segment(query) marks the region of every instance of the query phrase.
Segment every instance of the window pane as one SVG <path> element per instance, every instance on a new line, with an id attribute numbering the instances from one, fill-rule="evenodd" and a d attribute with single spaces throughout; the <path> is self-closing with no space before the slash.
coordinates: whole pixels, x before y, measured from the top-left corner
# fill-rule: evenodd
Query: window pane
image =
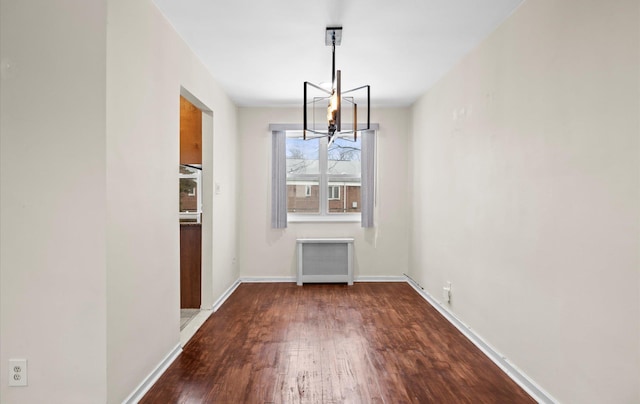
<path id="1" fill-rule="evenodd" d="M 291 213 L 319 213 L 320 209 L 319 186 L 318 178 L 310 180 L 306 179 L 303 180 L 287 178 L 287 211 Z"/>
<path id="2" fill-rule="evenodd" d="M 197 180 L 192 178 L 180 178 L 180 187 L 179 191 L 180 201 L 180 212 L 197 212 L 198 208 L 197 191 Z"/>
<path id="3" fill-rule="evenodd" d="M 328 204 L 329 212 L 332 213 L 357 213 L 361 212 L 361 183 L 360 179 L 343 179 L 329 178 Z"/>
<path id="4" fill-rule="evenodd" d="M 359 138 L 354 143 L 353 138 L 336 138 L 328 148 L 328 174 L 337 174 L 361 177 L 361 142 Z"/>
<path id="5" fill-rule="evenodd" d="M 305 140 L 298 138 L 287 137 L 286 148 L 286 163 L 287 177 L 298 175 L 304 175 L 308 174 L 319 175 L 319 144 L 320 138 Z"/>

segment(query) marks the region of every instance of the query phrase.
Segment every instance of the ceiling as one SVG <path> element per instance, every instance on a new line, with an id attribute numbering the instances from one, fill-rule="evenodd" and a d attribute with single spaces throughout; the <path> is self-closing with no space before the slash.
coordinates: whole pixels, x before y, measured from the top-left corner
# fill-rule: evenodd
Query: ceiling
<path id="1" fill-rule="evenodd" d="M 518 7 L 522 0 L 226 0 L 153 0 L 178 32 L 204 63 L 234 102 L 240 106 L 295 106 L 302 102 L 304 80 L 317 84 L 331 81 L 331 47 L 325 45 L 325 28 L 332 25 L 343 26 L 342 44 L 336 48 L 336 68 L 342 70 L 342 87 L 347 89 L 367 84 L 371 85 L 371 101 L 373 106 L 408 106 L 424 93 L 465 55 L 485 38 Z"/>

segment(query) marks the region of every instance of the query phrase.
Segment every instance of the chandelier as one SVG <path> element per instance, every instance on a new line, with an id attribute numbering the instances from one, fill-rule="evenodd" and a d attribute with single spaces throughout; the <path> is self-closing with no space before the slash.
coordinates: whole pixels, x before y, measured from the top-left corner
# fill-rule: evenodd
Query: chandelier
<path id="1" fill-rule="evenodd" d="M 303 137 L 306 141 L 308 132 L 321 137 L 328 137 L 328 144 L 332 143 L 336 135 L 353 135 L 353 140 L 357 140 L 357 132 L 370 129 L 370 86 L 366 85 L 345 91 L 341 89 L 341 70 L 336 70 L 335 55 L 335 48 L 341 44 L 342 34 L 342 27 L 326 27 L 325 44 L 332 47 L 332 78 L 330 90 L 324 86 L 304 81 Z M 366 121 L 358 124 L 358 106 L 357 97 L 366 101 Z M 326 120 L 321 118 L 326 116 Z"/>

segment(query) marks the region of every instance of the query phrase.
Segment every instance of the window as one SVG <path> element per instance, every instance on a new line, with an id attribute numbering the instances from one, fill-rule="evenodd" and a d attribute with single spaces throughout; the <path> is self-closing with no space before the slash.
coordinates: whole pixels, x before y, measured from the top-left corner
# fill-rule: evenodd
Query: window
<path id="1" fill-rule="evenodd" d="M 201 168 L 197 165 L 180 165 L 179 178 L 179 214 L 180 222 L 191 222 L 200 223 L 202 207 L 201 184 Z"/>
<path id="2" fill-rule="evenodd" d="M 361 161 L 361 139 L 338 137 L 329 145 L 326 137 L 303 140 L 301 131 L 286 131 L 286 173 L 287 195 L 287 212 L 294 215 L 339 216 L 346 216 L 360 213 Z"/>
<path id="3" fill-rule="evenodd" d="M 282 229 L 288 227 L 288 222 L 305 221 L 359 221 L 364 228 L 374 227 L 375 191 L 375 178 L 376 132 L 378 125 L 374 123 L 371 130 L 363 131 L 354 142 L 352 137 L 336 137 L 329 145 L 326 137 L 302 139 L 302 132 L 296 124 L 271 124 L 272 137 L 271 148 L 271 226 L 275 229 Z"/>
<path id="4" fill-rule="evenodd" d="M 331 200 L 340 200 L 340 186 L 336 185 L 329 185 L 328 194 L 328 199 Z"/>

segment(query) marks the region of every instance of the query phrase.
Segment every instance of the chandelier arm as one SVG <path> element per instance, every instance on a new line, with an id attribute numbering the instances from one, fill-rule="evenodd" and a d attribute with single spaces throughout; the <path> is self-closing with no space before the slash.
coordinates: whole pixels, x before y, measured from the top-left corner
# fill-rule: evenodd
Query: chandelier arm
<path id="1" fill-rule="evenodd" d="M 318 137 L 325 137 L 329 136 L 329 133 L 321 131 L 319 131 L 312 129 L 306 129 L 306 132 L 313 133 L 311 134 L 321 135 Z"/>
<path id="2" fill-rule="evenodd" d="M 353 114 L 354 112 L 353 119 L 353 124 L 354 142 L 357 141 L 357 105 L 355 102 L 353 105 Z"/>
<path id="3" fill-rule="evenodd" d="M 356 88 L 345 91 L 342 92 L 342 95 L 346 94 L 359 90 L 369 87 L 369 85 L 366 85 Z"/>
<path id="4" fill-rule="evenodd" d="M 342 96 L 341 91 L 341 72 L 339 69 L 337 72 L 336 93 L 337 104 L 336 107 L 336 128 L 338 132 L 341 132 L 341 100 Z"/>
<path id="5" fill-rule="evenodd" d="M 370 112 L 371 108 L 370 95 L 370 87 L 368 84 L 367 87 L 367 125 L 366 130 L 369 130 L 371 125 L 370 124 Z M 356 125 L 357 127 L 357 123 L 356 121 Z"/>
<path id="6" fill-rule="evenodd" d="M 309 85 L 328 94 L 329 96 L 333 93 L 324 88 L 314 84 L 310 82 L 305 82 L 305 84 Z"/>

